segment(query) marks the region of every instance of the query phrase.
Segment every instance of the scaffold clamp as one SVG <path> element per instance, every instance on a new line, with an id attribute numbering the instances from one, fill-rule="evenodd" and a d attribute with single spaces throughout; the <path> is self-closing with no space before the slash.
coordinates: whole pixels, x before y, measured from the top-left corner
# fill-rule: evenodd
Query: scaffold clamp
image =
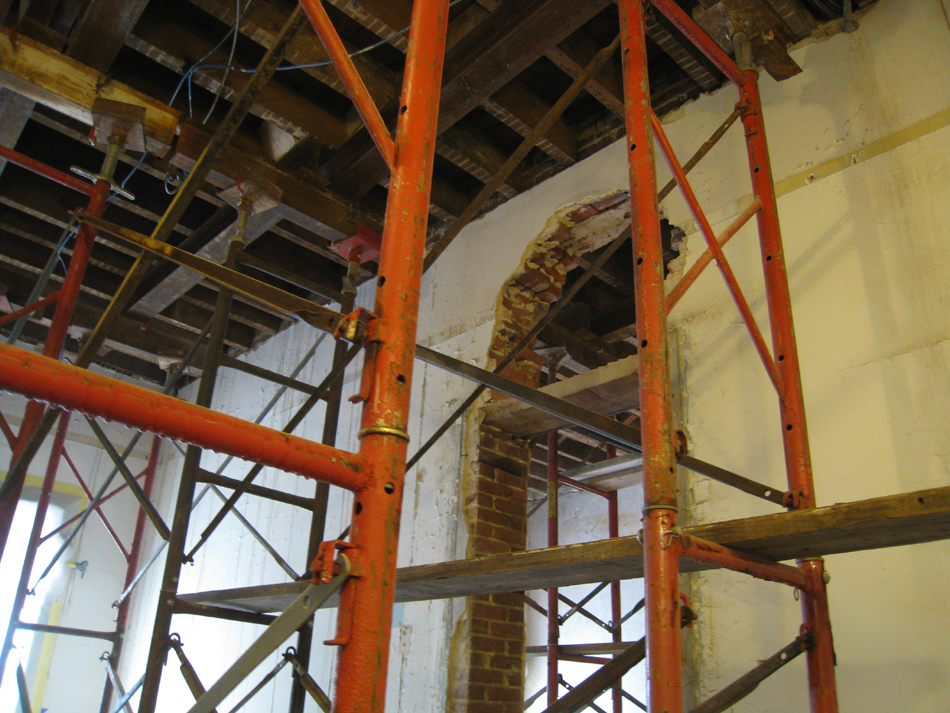
<path id="1" fill-rule="evenodd" d="M 328 584 L 339 571 L 340 567 L 336 560 L 336 552 L 353 549 L 353 545 L 342 540 L 323 541 L 318 548 L 316 557 L 311 565 L 313 576 L 313 584 Z"/>

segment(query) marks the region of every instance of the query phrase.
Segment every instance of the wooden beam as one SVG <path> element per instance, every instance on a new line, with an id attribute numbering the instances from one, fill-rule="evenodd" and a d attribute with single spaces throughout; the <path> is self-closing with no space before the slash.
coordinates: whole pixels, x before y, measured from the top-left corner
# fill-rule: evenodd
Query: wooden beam
<path id="1" fill-rule="evenodd" d="M 32 115 L 35 102 L 28 98 L 7 89 L 0 89 L 0 144 L 7 148 L 14 148 L 24 128 Z M 0 175 L 8 164 L 6 160 L 0 158 Z"/>
<path id="2" fill-rule="evenodd" d="M 483 102 L 483 107 L 497 119 L 522 136 L 527 136 L 551 108 L 549 104 L 538 97 L 523 83 L 516 79 L 500 89 Z M 571 165 L 577 161 L 577 141 L 575 132 L 562 119 L 558 119 L 549 131 L 537 144 L 540 149 L 562 164 Z"/>
<path id="3" fill-rule="evenodd" d="M 331 191 L 317 187 L 280 168 L 267 160 L 229 146 L 222 151 L 208 180 L 222 188 L 231 187 L 238 180 L 251 177 L 266 181 L 278 187 L 282 195 L 282 204 L 291 209 L 311 218 L 319 224 L 315 226 L 323 237 L 335 241 L 356 233 L 360 224 L 366 225 L 378 233 L 382 232 L 381 220 L 376 216 L 365 211 Z M 193 122 L 186 122 L 182 128 L 172 163 L 189 171 L 210 139 L 210 133 Z"/>
<path id="4" fill-rule="evenodd" d="M 170 305 L 205 279 L 203 275 L 183 267 L 177 267 L 174 271 L 152 289 L 132 304 L 131 309 L 142 316 L 152 317 L 161 313 Z M 232 237 L 236 230 L 236 222 L 214 237 L 194 254 L 205 259 L 221 264 L 225 262 Z M 280 206 L 248 217 L 245 239 L 250 245 L 283 218 Z"/>
<path id="5" fill-rule="evenodd" d="M 92 106 L 97 97 L 146 107 L 145 130 L 149 152 L 164 156 L 173 141 L 181 116 L 179 112 L 156 100 L 121 83 L 110 80 L 107 76 L 37 42 L 21 36 L 15 49 L 10 41 L 9 30 L 0 27 L 0 85 L 80 121 L 89 126 L 93 126 Z"/>
<path id="6" fill-rule="evenodd" d="M 637 357 L 628 357 L 623 359 L 568 379 L 543 387 L 539 391 L 605 415 L 610 415 L 636 406 L 638 401 Z M 552 430 L 568 424 L 566 420 L 510 398 L 506 398 L 486 406 L 484 422 L 519 437 L 524 437 Z"/>
<path id="7" fill-rule="evenodd" d="M 325 145 L 337 149 L 351 136 L 345 122 L 316 103 L 305 98 L 288 86 L 278 76 L 271 79 L 262 89 L 250 112 L 297 136 L 308 135 Z M 145 12 L 133 35 L 126 41 L 129 46 L 179 74 L 184 74 L 190 66 L 187 57 L 202 57 L 213 48 L 213 43 L 178 22 L 161 7 L 154 5 Z M 208 90 L 219 94 L 228 101 L 233 101 L 250 80 L 252 75 L 239 72 L 229 72 L 226 85 L 221 85 L 222 70 L 193 73 L 193 81 Z M 204 61 L 209 64 L 227 64 L 228 52 L 220 48 Z M 240 59 L 236 59 L 234 64 L 241 65 Z"/>
<path id="8" fill-rule="evenodd" d="M 460 41 L 446 56 L 439 116 L 439 132 L 442 133 L 513 79 L 546 52 L 595 15 L 608 4 L 610 0 L 533 0 L 529 2 L 509 2 L 493 13 Z M 344 195 L 356 197 L 362 196 L 381 180 L 386 172 L 384 164 L 366 137 L 361 134 L 355 137 L 320 169 L 330 178 L 333 187 Z"/>
<path id="9" fill-rule="evenodd" d="M 66 55 L 100 72 L 108 72 L 142 13 L 149 0 L 90 0 L 86 5 L 80 18 L 70 33 L 66 45 Z"/>
<path id="10" fill-rule="evenodd" d="M 560 69 L 573 78 L 579 76 L 601 48 L 584 31 L 578 31 L 549 50 L 547 55 Z M 586 90 L 612 113 L 619 117 L 624 117 L 624 106 L 622 78 L 616 64 L 608 62 L 586 85 Z"/>
<path id="11" fill-rule="evenodd" d="M 290 8 L 263 0 L 255 0 L 244 14 L 241 24 L 241 33 L 266 48 L 272 46 L 283 24 L 290 15 Z M 384 106 L 396 97 L 401 83 L 399 75 L 367 55 L 359 55 L 353 60 L 367 88 L 379 106 Z M 304 28 L 297 36 L 284 56 L 290 64 L 302 65 L 328 61 L 328 57 L 320 41 L 311 28 Z M 195 5 L 228 25 L 233 25 L 235 18 L 235 3 L 231 0 L 190 0 Z M 302 70 L 344 95 L 345 89 L 335 69 L 331 66 L 309 68 Z M 350 51 L 362 48 L 347 46 Z"/>
<path id="12" fill-rule="evenodd" d="M 483 102 L 483 107 L 497 119 L 522 136 L 527 136 L 548 110 L 550 106 L 519 81 L 514 80 Z M 397 31 L 389 22 L 401 22 L 408 19 L 407 7 L 399 7 L 399 3 L 372 1 L 357 5 L 347 0 L 329 0 L 331 4 L 382 38 L 389 37 Z M 566 123 L 559 119 L 545 137 L 538 142 L 539 148 L 562 164 L 570 165 L 577 161 L 576 137 L 573 130 Z M 489 12 L 477 4 L 472 4 L 450 23 L 447 46 L 449 50 L 486 18 Z M 405 53 L 408 45 L 406 34 L 390 41 L 393 46 Z M 220 3 L 226 0 L 213 0 Z"/>
<path id="13" fill-rule="evenodd" d="M 648 36 L 665 52 L 705 91 L 710 91 L 720 86 L 723 80 L 723 76 L 707 58 L 673 26 L 665 16 L 660 13 L 646 15 L 646 27 Z"/>
<path id="14" fill-rule="evenodd" d="M 684 533 L 777 561 L 799 559 L 950 539 L 950 486 L 855 502 L 684 528 Z M 635 535 L 586 543 L 398 569 L 396 602 L 407 602 L 541 589 L 643 577 L 642 548 Z M 184 595 L 186 600 L 262 612 L 281 611 L 308 583 L 302 582 Z M 713 567 L 683 559 L 680 566 L 683 572 L 707 570 Z"/>

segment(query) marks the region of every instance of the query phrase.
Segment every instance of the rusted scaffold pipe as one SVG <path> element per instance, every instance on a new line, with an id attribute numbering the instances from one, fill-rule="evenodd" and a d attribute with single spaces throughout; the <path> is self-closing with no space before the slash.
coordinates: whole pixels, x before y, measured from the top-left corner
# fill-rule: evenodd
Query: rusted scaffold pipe
<path id="1" fill-rule="evenodd" d="M 83 225 L 79 230 L 68 269 L 57 299 L 55 311 L 47 335 L 42 354 L 58 360 L 64 348 L 68 330 L 97 231 L 90 226 Z M 18 476 L 10 474 L 0 491 L 0 558 L 3 553 L 17 503 L 21 494 L 26 471 Z M 38 403 L 29 403 L 26 409 L 10 463 L 16 463 L 43 416 L 44 406 Z M 108 182 L 98 181 L 93 188 L 86 211 L 89 215 L 100 216 L 106 204 L 110 186 Z M 30 165 L 30 170 L 38 171 L 43 175 L 49 175 L 54 170 L 42 171 L 42 164 Z"/>
<path id="2" fill-rule="evenodd" d="M 336 709 L 345 713 L 365 713 L 383 711 L 393 601 L 395 593 L 397 547 L 408 437 L 407 433 L 416 329 L 426 236 L 449 5 L 449 0 L 415 0 L 395 142 L 395 165 L 391 179 L 377 281 L 375 333 L 369 342 L 361 392 L 366 398 L 361 421 L 361 454 L 369 465 L 372 481 L 356 495 L 350 540 L 356 548 L 354 565 L 357 576 L 343 586 L 337 636 L 341 644 L 336 687 Z"/>
<path id="3" fill-rule="evenodd" d="M 778 214 L 778 209 L 757 82 L 757 72 L 751 67 L 743 67 L 746 82 L 739 92 L 754 194 L 762 206 L 757 215 L 761 254 L 772 335 L 773 351 L 782 386 L 779 402 L 788 482 L 792 500 L 788 505 L 797 509 L 815 508 L 816 503 L 799 363 L 791 306 L 791 299 Z M 799 562 L 810 583 L 801 600 L 806 630 L 815 635 L 815 645 L 807 651 L 807 661 L 812 713 L 838 713 L 835 673 L 835 660 L 823 560 L 815 558 Z"/>
<path id="4" fill-rule="evenodd" d="M 643 526 L 649 709 L 658 713 L 679 713 L 682 709 L 682 651 L 677 549 L 669 546 L 669 534 L 677 525 L 676 463 L 672 439 L 672 411 L 667 350 L 667 331 L 664 286 L 664 269 L 653 155 L 653 140 L 643 5 L 641 0 L 620 0 L 620 8 L 627 144 L 633 232 L 634 275 L 639 357 L 641 424 L 643 452 L 644 497 Z"/>

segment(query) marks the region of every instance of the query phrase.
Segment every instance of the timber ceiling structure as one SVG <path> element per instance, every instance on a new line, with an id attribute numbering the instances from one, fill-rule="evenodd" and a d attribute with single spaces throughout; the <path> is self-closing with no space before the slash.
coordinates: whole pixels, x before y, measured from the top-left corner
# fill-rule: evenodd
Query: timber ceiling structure
<path id="1" fill-rule="evenodd" d="M 114 196 L 103 219 L 149 235 L 242 86 L 275 39 L 295 6 L 288 0 L 0 0 L 0 85 L 0 143 L 66 173 L 72 165 L 98 174 L 106 148 L 90 139 L 91 108 L 81 98 L 99 95 L 130 104 L 148 102 L 149 153 L 124 152 L 115 176 L 126 183 L 135 200 Z M 286 51 L 281 70 L 270 80 L 169 240 L 188 251 L 222 257 L 237 216 L 233 199 L 240 180 L 265 186 L 272 201 L 250 219 L 241 270 L 295 294 L 326 303 L 340 298 L 347 262 L 331 246 L 365 227 L 380 233 L 389 176 L 313 30 L 306 25 Z M 452 5 L 430 222 L 434 238 L 450 226 L 601 49 L 610 45 L 618 33 L 617 6 L 609 0 L 457 0 Z M 101 366 L 159 384 L 166 378 L 163 367 L 181 357 L 211 320 L 217 285 L 170 263 L 155 262 L 96 359 Z M 58 243 L 71 226 L 71 212 L 86 205 L 86 196 L 7 162 L 0 169 L 0 312 L 22 308 Z M 620 61 L 615 54 L 498 188 L 485 210 L 533 186 L 615 141 L 623 132 Z M 541 345 L 568 347 L 562 369 L 574 374 L 634 353 L 625 341 L 634 315 L 629 247 L 613 256 L 579 294 L 576 303 L 541 335 Z M 681 0 L 681 4 L 729 51 L 731 33 L 744 27 L 753 38 L 758 60 L 778 80 L 799 71 L 785 50 L 832 21 L 840 25 L 841 3 L 828 0 Z M 353 59 L 385 120 L 394 121 L 406 49 L 412 0 L 326 0 L 326 10 L 349 52 L 370 48 Z M 654 108 L 661 115 L 720 85 L 724 78 L 663 17 L 649 18 L 650 76 Z M 100 232 L 82 289 L 65 354 L 75 354 L 132 265 L 139 250 Z M 247 297 L 236 297 L 225 342 L 238 355 L 285 327 L 290 318 Z M 22 341 L 43 343 L 51 312 L 39 310 L 23 328 Z M 59 288 L 72 248 L 68 240 L 46 292 Z M 670 228 L 668 258 L 675 257 L 676 234 Z M 376 265 L 365 262 L 359 278 L 369 279 Z"/>

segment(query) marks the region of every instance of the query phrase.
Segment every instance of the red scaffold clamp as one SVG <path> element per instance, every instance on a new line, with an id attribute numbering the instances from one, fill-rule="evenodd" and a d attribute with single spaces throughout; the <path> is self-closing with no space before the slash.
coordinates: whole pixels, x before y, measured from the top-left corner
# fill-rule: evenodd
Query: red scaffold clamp
<path id="1" fill-rule="evenodd" d="M 344 317 L 340 322 L 333 335 L 336 339 L 342 339 L 349 342 L 355 342 L 359 339 L 364 338 L 368 341 L 372 341 L 374 329 L 373 329 L 377 316 L 372 312 L 364 308 L 360 307 L 355 310 Z"/>
<path id="2" fill-rule="evenodd" d="M 330 583 L 334 575 L 338 573 L 339 566 L 336 562 L 336 552 L 353 549 L 353 544 L 340 540 L 323 541 L 318 548 L 317 554 L 311 566 L 313 584 L 326 584 Z"/>

